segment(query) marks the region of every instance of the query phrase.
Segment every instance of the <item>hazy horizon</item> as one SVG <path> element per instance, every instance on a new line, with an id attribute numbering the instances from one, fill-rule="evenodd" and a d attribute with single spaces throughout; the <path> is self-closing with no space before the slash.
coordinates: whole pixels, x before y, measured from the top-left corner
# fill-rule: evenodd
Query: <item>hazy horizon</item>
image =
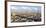
<path id="1" fill-rule="evenodd" d="M 25 14 L 36 13 L 41 13 L 41 7 L 39 6 L 35 6 L 23 5 L 12 5 L 11 8 L 11 12 L 16 12 L 18 14 Z"/>

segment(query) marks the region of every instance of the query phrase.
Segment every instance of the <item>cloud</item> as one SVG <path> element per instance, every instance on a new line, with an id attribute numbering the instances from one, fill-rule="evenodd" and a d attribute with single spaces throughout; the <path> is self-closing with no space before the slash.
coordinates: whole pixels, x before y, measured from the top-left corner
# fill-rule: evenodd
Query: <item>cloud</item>
<path id="1" fill-rule="evenodd" d="M 39 9 L 39 13 L 41 11 L 40 6 L 27 6 L 23 5 L 19 5 L 17 6 L 13 6 L 11 7 L 13 11 L 13 8 L 16 12 L 21 13 L 26 13 L 27 12 L 28 13 L 33 12 L 37 12 Z"/>

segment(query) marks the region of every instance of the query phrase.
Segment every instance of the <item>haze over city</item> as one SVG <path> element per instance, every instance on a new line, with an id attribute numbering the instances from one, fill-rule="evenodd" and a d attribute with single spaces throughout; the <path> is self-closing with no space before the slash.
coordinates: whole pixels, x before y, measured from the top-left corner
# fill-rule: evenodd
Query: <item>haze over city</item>
<path id="1" fill-rule="evenodd" d="M 16 12 L 16 14 L 25 14 L 36 13 L 41 13 L 41 7 L 39 6 L 35 6 L 23 5 L 15 5 L 13 6 L 12 4 L 11 8 L 11 12 Z"/>
<path id="2" fill-rule="evenodd" d="M 37 21 L 41 21 L 41 7 L 39 6 L 35 6 L 23 5 L 12 5 L 11 8 L 11 16 L 12 22 L 28 22 Z"/>

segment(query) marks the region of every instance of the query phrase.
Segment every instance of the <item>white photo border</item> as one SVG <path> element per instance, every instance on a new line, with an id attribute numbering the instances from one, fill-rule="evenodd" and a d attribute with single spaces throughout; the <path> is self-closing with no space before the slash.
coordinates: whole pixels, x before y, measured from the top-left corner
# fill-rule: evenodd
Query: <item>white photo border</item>
<path id="1" fill-rule="evenodd" d="M 23 23 L 19 23 L 19 24 L 18 23 L 11 23 L 11 20 L 10 19 L 11 19 L 10 14 L 12 13 L 10 12 L 10 6 L 12 4 L 12 5 L 16 5 L 17 3 L 20 4 L 21 3 L 21 4 L 24 4 L 24 3 L 21 3 L 21 2 L 7 2 L 7 26 L 24 26 L 24 24 Z M 35 25 L 40 25 L 40 23 L 42 24 L 44 24 L 45 21 L 44 21 L 45 14 L 44 14 L 45 12 L 44 12 L 45 10 L 44 10 L 44 4 L 27 3 L 25 2 L 25 4 L 30 4 L 32 6 L 34 5 L 34 6 L 42 6 L 41 10 L 42 9 L 42 22 L 33 22 L 32 24 L 31 22 L 24 22 L 24 23 L 27 23 L 25 24 L 26 27 L 28 25 L 30 26 L 32 25 L 32 26 L 35 26 Z M 34 4 L 32 5 L 32 4 Z M 20 25 L 21 24 L 21 25 Z M 23 24 L 23 25 L 22 25 Z"/>

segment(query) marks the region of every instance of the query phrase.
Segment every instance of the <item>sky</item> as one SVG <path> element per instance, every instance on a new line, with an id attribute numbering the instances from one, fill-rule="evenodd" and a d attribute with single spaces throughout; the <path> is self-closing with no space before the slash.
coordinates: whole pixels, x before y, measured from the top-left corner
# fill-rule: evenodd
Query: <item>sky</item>
<path id="1" fill-rule="evenodd" d="M 11 5 L 11 10 L 13 11 L 14 9 L 15 12 L 22 13 L 26 13 L 27 12 L 28 13 L 33 12 L 38 13 L 39 10 L 39 14 L 41 10 L 41 6 L 35 6 L 23 5 Z"/>

